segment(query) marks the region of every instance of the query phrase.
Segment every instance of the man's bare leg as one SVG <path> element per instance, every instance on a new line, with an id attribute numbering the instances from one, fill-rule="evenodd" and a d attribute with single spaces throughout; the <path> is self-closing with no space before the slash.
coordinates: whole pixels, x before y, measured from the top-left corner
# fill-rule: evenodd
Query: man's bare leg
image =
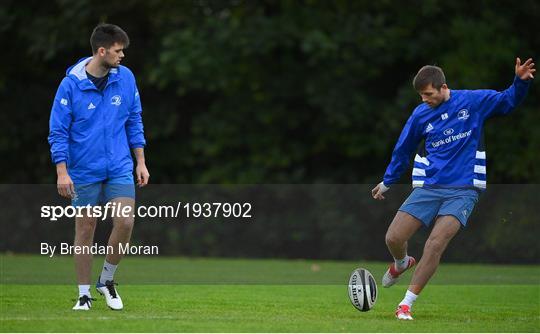
<path id="1" fill-rule="evenodd" d="M 406 212 L 398 211 L 388 229 L 385 238 L 387 246 L 394 259 L 403 259 L 407 254 L 407 243 L 410 238 L 422 225 L 421 221 Z"/>
<path id="2" fill-rule="evenodd" d="M 126 245 L 130 240 L 134 223 L 134 217 L 133 217 L 135 202 L 133 198 L 121 197 L 110 201 L 118 206 L 125 207 L 130 206 L 131 208 L 129 217 L 113 217 L 113 228 L 108 243 L 109 248 L 113 248 L 113 252 L 107 254 L 99 280 L 97 287 L 97 289 L 105 298 L 108 306 L 114 310 L 119 310 L 123 309 L 123 303 L 114 285 L 113 277 L 117 266 L 124 255 L 120 252 L 120 245 Z"/>
<path id="3" fill-rule="evenodd" d="M 411 257 L 407 256 L 407 251 L 408 241 L 410 238 L 422 225 L 421 221 L 406 212 L 398 211 L 391 224 L 390 225 L 386 234 L 386 243 L 390 252 L 394 258 L 394 263 L 391 264 L 385 273 L 382 278 L 382 285 L 387 288 L 392 286 L 398 282 L 400 274 L 415 264 L 415 259 Z"/>
<path id="4" fill-rule="evenodd" d="M 74 258 L 76 275 L 78 284 L 79 298 L 72 310 L 90 310 L 92 301 L 90 292 L 91 272 L 93 256 L 89 251 L 87 255 L 82 251 L 79 255 L 75 251 Z M 96 227 L 97 219 L 87 215 L 82 217 L 76 217 L 75 222 L 75 231 L 74 246 L 86 246 L 90 247 L 93 243 L 95 229 Z"/>
<path id="5" fill-rule="evenodd" d="M 439 264 L 441 256 L 449 242 L 460 229 L 460 223 L 454 216 L 441 216 L 436 220 L 435 225 L 425 245 L 422 257 L 414 273 L 410 284 L 403 300 L 398 304 L 398 308 L 396 312 L 396 317 L 401 320 L 413 320 L 412 316 L 410 312 L 412 305 L 420 293 L 436 270 Z"/>
<path id="6" fill-rule="evenodd" d="M 458 219 L 450 215 L 441 216 L 436 220 L 435 225 L 425 245 L 422 257 L 418 264 L 414 273 L 408 290 L 415 294 L 418 295 L 426 285 L 437 269 L 442 255 L 451 239 L 459 232 L 461 224 Z"/>
<path id="7" fill-rule="evenodd" d="M 74 246 L 91 246 L 93 242 L 97 219 L 92 217 L 85 216 L 75 218 L 75 231 Z M 92 261 L 93 257 L 92 254 L 74 254 L 74 258 L 77 281 L 79 285 L 89 285 L 91 281 L 91 275 Z"/>
<path id="8" fill-rule="evenodd" d="M 130 217 L 113 217 L 113 227 L 107 244 L 114 249 L 114 253 L 106 255 L 106 261 L 116 266 L 121 261 L 123 254 L 118 253 L 120 244 L 125 245 L 130 241 L 134 223 L 134 218 L 131 216 L 134 212 L 135 201 L 133 198 L 123 197 L 112 199 L 111 202 L 116 203 L 117 208 L 119 204 L 123 208 L 129 206 L 131 207 Z"/>

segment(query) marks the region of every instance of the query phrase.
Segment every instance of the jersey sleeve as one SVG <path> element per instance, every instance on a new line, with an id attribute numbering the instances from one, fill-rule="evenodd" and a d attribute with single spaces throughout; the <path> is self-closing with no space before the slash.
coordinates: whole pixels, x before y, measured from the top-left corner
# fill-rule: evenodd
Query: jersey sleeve
<path id="1" fill-rule="evenodd" d="M 67 77 L 61 82 L 54 99 L 49 122 L 49 131 L 48 140 L 50 147 L 51 157 L 54 164 L 57 164 L 63 162 L 67 162 L 69 145 L 69 132 L 72 120 L 72 98 L 71 89 Z"/>
<path id="2" fill-rule="evenodd" d="M 383 180 L 384 184 L 388 186 L 397 182 L 409 164 L 410 157 L 417 147 L 422 138 L 422 131 L 414 112 L 413 113 L 406 123 L 402 131 L 393 151 L 391 161 L 386 170 Z"/>
<path id="3" fill-rule="evenodd" d="M 478 90 L 472 91 L 476 99 L 478 109 L 483 115 L 485 119 L 498 115 L 506 115 L 510 113 L 525 99 L 531 80 L 522 80 L 516 76 L 511 86 L 505 90 L 500 92 L 493 90 Z"/>

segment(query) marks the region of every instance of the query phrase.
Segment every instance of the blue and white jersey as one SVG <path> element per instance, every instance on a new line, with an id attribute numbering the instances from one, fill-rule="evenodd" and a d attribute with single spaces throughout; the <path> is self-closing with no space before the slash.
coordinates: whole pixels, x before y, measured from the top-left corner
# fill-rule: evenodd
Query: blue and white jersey
<path id="1" fill-rule="evenodd" d="M 515 109 L 524 99 L 528 90 L 531 80 L 524 81 L 516 76 L 513 83 L 508 89 L 501 92 L 493 90 L 451 90 L 449 99 L 435 108 L 431 108 L 427 104 L 423 103 L 416 107 L 404 127 L 392 154 L 392 159 L 386 170 L 383 180 L 384 184 L 388 186 L 397 182 L 404 171 L 408 166 L 411 155 L 423 139 L 425 143 L 415 156 L 412 177 L 413 187 L 421 186 L 448 187 L 474 187 L 482 189 L 486 188 L 486 152 L 483 145 L 483 126 L 486 119 L 496 115 L 506 115 Z"/>

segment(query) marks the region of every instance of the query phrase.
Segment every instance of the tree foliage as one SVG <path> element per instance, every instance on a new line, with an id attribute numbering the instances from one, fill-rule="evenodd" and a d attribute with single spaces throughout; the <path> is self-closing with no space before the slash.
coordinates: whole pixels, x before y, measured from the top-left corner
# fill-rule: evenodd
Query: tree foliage
<path id="1" fill-rule="evenodd" d="M 0 9 L 0 32 L 3 48 L 0 58 L 0 122 L 4 125 L 0 137 L 3 183 L 56 183 L 55 172 L 50 160 L 47 140 L 49 115 L 53 97 L 67 67 L 90 53 L 89 37 L 94 25 L 104 21 L 118 24 L 129 33 L 131 44 L 124 62 L 136 74 L 144 108 L 143 116 L 148 144 L 146 153 L 153 183 L 211 183 L 224 184 L 247 183 L 376 183 L 381 179 L 402 126 L 419 100 L 411 85 L 412 77 L 421 66 L 432 63 L 444 68 L 450 89 L 490 88 L 502 90 L 512 83 L 515 57 L 539 59 L 540 3 L 536 1 L 413 1 L 399 6 L 396 1 L 253 0 L 222 0 L 165 1 L 151 0 L 95 1 L 86 0 L 26 1 L 4 0 Z M 487 121 L 488 183 L 540 183 L 540 140 L 539 85 L 533 84 L 525 103 L 511 116 Z M 347 228 L 330 230 L 328 226 L 314 227 L 305 219 L 276 252 L 297 237 L 329 250 L 320 256 L 341 257 L 343 248 L 355 241 L 348 231 L 355 226 L 355 221 L 343 222 Z M 480 229 L 473 233 L 484 241 L 470 246 L 479 252 L 491 250 L 504 258 L 504 250 L 519 246 L 513 244 L 494 251 L 511 229 L 508 224 L 498 223 L 488 230 L 490 216 L 486 215 Z M 206 249 L 222 254 L 219 234 L 206 233 L 191 239 L 188 227 L 184 236 L 169 230 L 171 240 L 202 240 L 212 247 Z M 536 218 L 520 216 L 517 235 L 526 235 Z M 537 247 L 526 259 L 538 257 Z M 263 243 L 273 244 L 272 234 Z"/>
<path id="2" fill-rule="evenodd" d="M 132 40 L 125 63 L 136 72 L 142 96 L 148 144 L 148 162 L 155 182 L 218 183 L 310 183 L 315 182 L 372 183 L 380 179 L 402 125 L 419 100 L 409 83 L 416 70 L 424 64 L 436 64 L 445 68 L 450 88 L 486 88 L 503 89 L 512 82 L 514 56 L 533 57 L 540 43 L 534 32 L 539 30 L 539 5 L 534 0 L 516 4 L 509 1 L 493 3 L 488 1 L 466 2 L 425 1 L 399 6 L 390 1 L 144 1 L 104 2 L 59 0 L 51 3 L 35 1 L 8 1 L 2 10 L 0 32 L 7 52 L 1 55 L 2 123 L 11 125 L 3 132 L 0 144 L 11 169 L 2 173 L 4 182 L 55 182 L 46 142 L 48 116 L 55 91 L 68 66 L 89 53 L 88 37 L 93 27 L 100 21 L 114 22 L 125 28 Z M 539 145 L 538 85 L 533 85 L 527 100 L 513 116 L 488 122 L 486 127 L 490 162 L 489 182 L 524 183 L 540 180 L 536 150 Z"/>

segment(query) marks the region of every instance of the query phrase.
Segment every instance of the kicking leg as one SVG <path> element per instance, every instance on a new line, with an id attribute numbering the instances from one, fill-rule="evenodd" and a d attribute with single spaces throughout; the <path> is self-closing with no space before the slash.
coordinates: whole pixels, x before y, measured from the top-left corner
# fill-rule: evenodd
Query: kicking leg
<path id="1" fill-rule="evenodd" d="M 407 255 L 407 243 L 410 238 L 422 225 L 421 221 L 406 212 L 398 211 L 386 234 L 386 243 L 390 252 L 394 258 L 395 262 L 392 264 L 384 275 L 382 281 L 383 287 L 389 287 L 395 284 L 399 279 L 400 274 L 415 264 L 415 259 Z"/>
<path id="2" fill-rule="evenodd" d="M 402 211 L 398 211 L 387 231 L 385 239 L 388 248 L 390 252 L 395 259 L 403 259 L 407 254 L 407 242 L 417 230 L 421 227 L 422 223 L 418 219 L 407 213 Z"/>

